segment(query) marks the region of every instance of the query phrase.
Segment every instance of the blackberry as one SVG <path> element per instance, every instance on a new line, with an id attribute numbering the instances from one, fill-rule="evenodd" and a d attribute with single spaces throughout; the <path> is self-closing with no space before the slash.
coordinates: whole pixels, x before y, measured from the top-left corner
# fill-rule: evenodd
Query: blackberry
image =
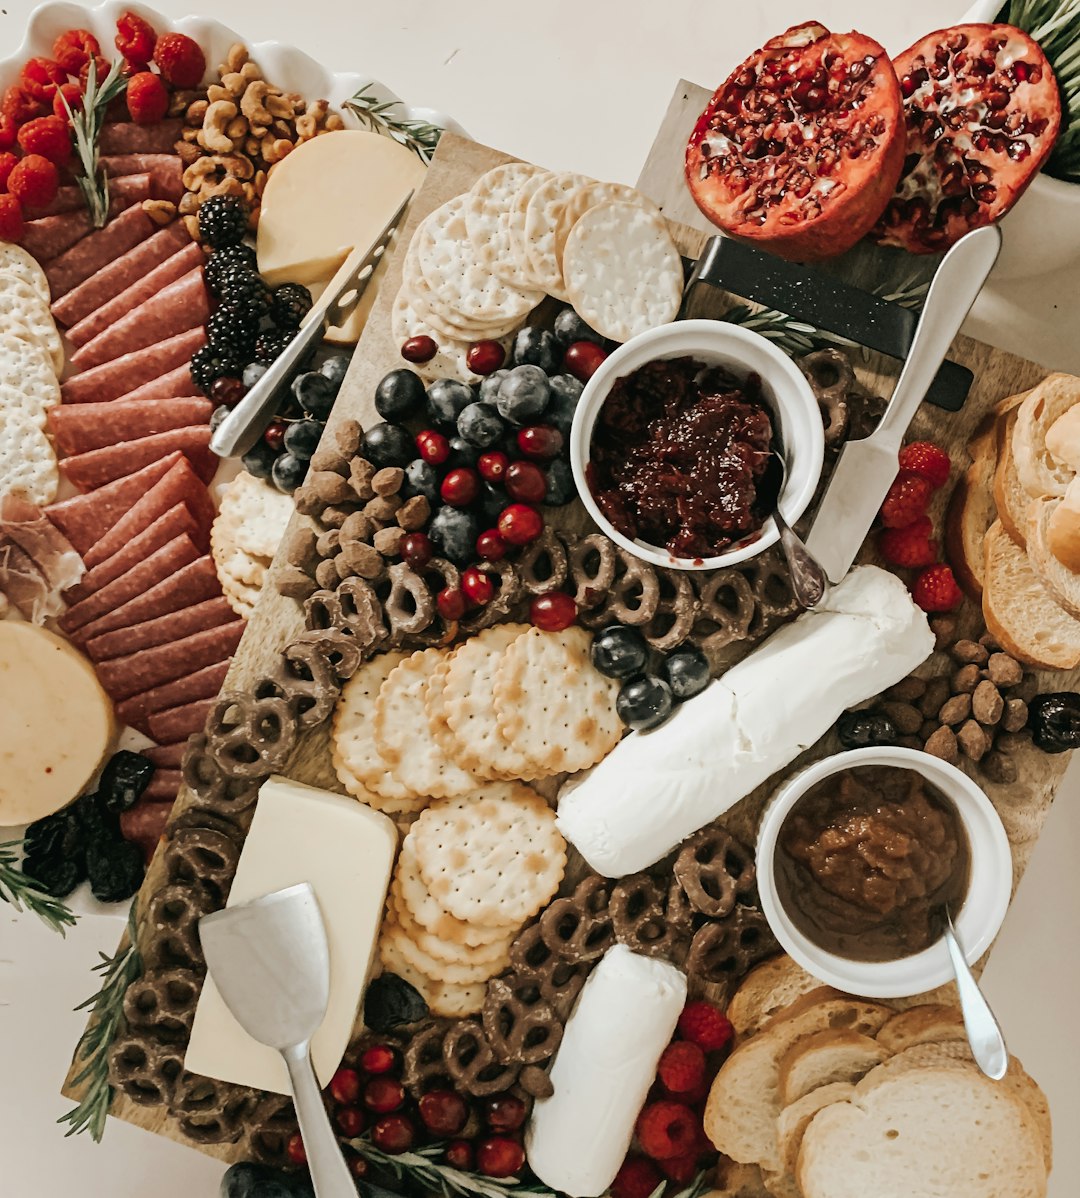
<path id="1" fill-rule="evenodd" d="M 239 244 L 246 232 L 249 213 L 243 201 L 235 197 L 221 195 L 212 197 L 204 202 L 198 209 L 198 224 L 200 236 L 203 241 L 216 249 Z"/>
<path id="2" fill-rule="evenodd" d="M 243 311 L 259 320 L 268 313 L 270 304 L 270 290 L 257 273 L 247 268 L 236 267 L 228 269 L 223 275 L 219 285 L 219 295 L 221 306 L 230 309 Z"/>
<path id="3" fill-rule="evenodd" d="M 216 350 L 224 352 L 246 363 L 250 360 L 259 331 L 260 318 L 257 314 L 243 308 L 219 307 L 210 317 L 205 326 L 209 343 Z"/>
<path id="4" fill-rule="evenodd" d="M 278 326 L 284 329 L 296 329 L 312 307 L 312 297 L 310 291 L 302 285 L 293 283 L 284 283 L 273 289 L 270 304 L 270 316 Z"/>
<path id="5" fill-rule="evenodd" d="M 240 244 L 227 246 L 214 252 L 209 258 L 204 267 L 204 275 L 208 286 L 215 297 L 219 297 L 219 285 L 226 272 L 235 267 L 242 267 L 255 273 L 257 259 L 255 250 L 248 245 Z"/>
<path id="6" fill-rule="evenodd" d="M 224 376 L 238 376 L 243 370 L 245 363 L 234 356 L 232 352 L 221 349 L 211 344 L 207 344 L 195 352 L 191 361 L 190 368 L 192 379 L 201 390 L 206 392 L 215 379 Z"/>
<path id="7" fill-rule="evenodd" d="M 259 334 L 255 342 L 254 350 L 256 359 L 263 362 L 271 362 L 281 355 L 287 347 L 295 334 L 291 331 L 282 331 L 274 329 Z"/>

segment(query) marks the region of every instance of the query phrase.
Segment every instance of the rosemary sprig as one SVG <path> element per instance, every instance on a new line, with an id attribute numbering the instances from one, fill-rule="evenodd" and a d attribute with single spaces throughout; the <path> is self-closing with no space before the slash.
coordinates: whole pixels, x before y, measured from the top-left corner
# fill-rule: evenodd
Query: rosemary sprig
<path id="1" fill-rule="evenodd" d="M 517 1195 L 529 1195 L 533 1198 L 555 1198 L 554 1192 L 540 1184 L 523 1184 L 516 1181 L 502 1181 L 459 1170 L 436 1159 L 443 1155 L 446 1146 L 442 1143 L 433 1143 L 409 1152 L 393 1155 L 382 1152 L 366 1136 L 349 1141 L 349 1145 L 368 1161 L 386 1168 L 399 1181 L 408 1181 L 448 1198 L 458 1195 L 470 1198 L 513 1198 Z"/>
<path id="2" fill-rule="evenodd" d="M 127 87 L 127 79 L 121 73 L 121 62 L 114 62 L 100 86 L 97 78 L 95 61 L 91 57 L 81 110 L 73 111 L 62 91 L 60 94 L 72 124 L 78 157 L 84 173 L 76 180 L 84 196 L 94 227 L 101 228 L 107 221 L 109 209 L 109 192 L 107 175 L 99 167 L 98 141 L 108 105 Z"/>
<path id="3" fill-rule="evenodd" d="M 400 107 L 400 101 L 380 101 L 370 94 L 371 83 L 362 87 L 351 99 L 344 101 L 344 106 L 356 115 L 365 126 L 373 131 L 392 138 L 412 151 L 425 163 L 429 163 L 444 129 L 440 126 L 418 120 L 405 118 L 394 111 Z"/>
<path id="4" fill-rule="evenodd" d="M 123 997 L 128 987 L 141 973 L 142 965 L 136 942 L 136 904 L 133 903 L 128 919 L 127 942 L 111 957 L 103 953 L 93 971 L 102 975 L 102 982 L 98 991 L 74 1009 L 90 1009 L 89 1022 L 78 1042 L 74 1061 L 83 1065 L 70 1084 L 78 1086 L 86 1082 L 86 1089 L 79 1103 L 56 1121 L 70 1125 L 65 1137 L 88 1130 L 95 1143 L 101 1140 L 113 1095 L 113 1088 L 109 1081 L 109 1052 L 121 1021 Z"/>
<path id="5" fill-rule="evenodd" d="M 43 891 L 35 880 L 22 872 L 17 866 L 17 854 L 22 848 L 22 841 L 9 841 L 0 844 L 0 899 L 11 904 L 17 911 L 28 910 L 38 916 L 49 926 L 64 936 L 66 927 L 75 925 L 77 918 L 63 901 Z"/>

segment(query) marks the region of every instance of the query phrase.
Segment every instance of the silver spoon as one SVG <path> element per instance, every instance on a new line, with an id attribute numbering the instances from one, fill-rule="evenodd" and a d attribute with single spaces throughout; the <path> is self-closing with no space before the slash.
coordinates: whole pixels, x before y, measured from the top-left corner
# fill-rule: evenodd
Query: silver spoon
<path id="1" fill-rule="evenodd" d="M 822 602 L 830 591 L 830 585 L 824 570 L 807 549 L 802 540 L 789 525 L 780 511 L 780 499 L 783 495 L 787 476 L 787 464 L 784 456 L 779 424 L 778 420 L 774 424 L 773 455 L 780 464 L 781 476 L 776 505 L 773 516 L 778 529 L 780 541 L 788 567 L 796 600 L 804 609 L 812 609 Z"/>
<path id="2" fill-rule="evenodd" d="M 1009 1061 L 1009 1055 L 1001 1029 L 967 962 L 956 936 L 951 913 L 946 909 L 946 925 L 943 933 L 953 968 L 968 1042 L 977 1065 L 984 1074 L 994 1080 L 1000 1080 L 1005 1076 Z"/>

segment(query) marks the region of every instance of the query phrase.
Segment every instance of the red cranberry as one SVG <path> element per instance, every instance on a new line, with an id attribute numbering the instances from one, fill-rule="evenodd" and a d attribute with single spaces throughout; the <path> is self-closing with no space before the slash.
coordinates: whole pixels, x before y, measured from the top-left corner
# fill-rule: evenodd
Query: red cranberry
<path id="1" fill-rule="evenodd" d="M 591 341 L 578 341 L 567 347 L 564 357 L 564 369 L 583 383 L 588 381 L 607 357 L 607 353 L 602 347 Z"/>
<path id="2" fill-rule="evenodd" d="M 440 1137 L 456 1136 L 466 1124 L 469 1114 L 468 1106 L 462 1096 L 451 1090 L 433 1090 L 423 1095 L 419 1102 L 419 1113 L 422 1121 L 429 1132 Z"/>
<path id="3" fill-rule="evenodd" d="M 407 339 L 401 347 L 401 357 L 407 361 L 414 363 L 424 363 L 430 361 L 438 351 L 437 343 L 429 336 L 421 335 Z"/>
<path id="4" fill-rule="evenodd" d="M 528 458 L 536 460 L 550 460 L 558 456 L 563 446 L 563 435 L 557 428 L 541 425 L 522 428 L 517 435 L 517 442 L 520 452 Z"/>
<path id="5" fill-rule="evenodd" d="M 246 393 L 246 388 L 240 379 L 233 377 L 223 376 L 214 380 L 209 389 L 209 397 L 214 404 L 223 405 L 234 407 Z"/>
<path id="6" fill-rule="evenodd" d="M 349 1167 L 353 1175 L 357 1177 L 363 1178 L 368 1175 L 370 1166 L 367 1160 L 359 1155 L 354 1155 L 349 1162 Z"/>
<path id="7" fill-rule="evenodd" d="M 394 1048 L 384 1044 L 376 1044 L 366 1049 L 360 1059 L 360 1069 L 364 1072 L 370 1074 L 381 1074 L 390 1072 L 395 1069 L 398 1062 L 398 1057 Z"/>
<path id="8" fill-rule="evenodd" d="M 481 558 L 491 562 L 502 560 L 508 551 L 508 546 L 502 537 L 496 529 L 490 529 L 480 534 L 477 539 L 476 546 L 476 551 Z"/>
<path id="9" fill-rule="evenodd" d="M 415 532 L 407 535 L 402 539 L 399 549 L 402 559 L 415 569 L 421 569 L 428 564 L 434 555 L 434 548 L 427 534 L 420 532 Z"/>
<path id="10" fill-rule="evenodd" d="M 448 472 L 442 481 L 440 488 L 441 497 L 447 503 L 456 507 L 466 507 L 476 499 L 479 493 L 479 480 L 475 471 L 468 467 L 456 467 Z"/>
<path id="11" fill-rule="evenodd" d="M 364 1129 L 366 1120 L 363 1110 L 357 1106 L 351 1105 L 342 1107 L 336 1112 L 335 1120 L 340 1130 L 346 1137 L 353 1138 L 360 1135 Z"/>
<path id="12" fill-rule="evenodd" d="M 461 588 L 467 599 L 476 605 L 483 605 L 489 602 L 494 594 L 494 585 L 489 575 L 485 573 L 476 567 L 471 567 L 464 571 L 461 577 Z"/>
<path id="13" fill-rule="evenodd" d="M 506 454 L 499 451 L 490 451 L 480 455 L 477 462 L 477 468 L 483 480 L 496 484 L 502 482 L 508 468 L 509 460 Z"/>
<path id="14" fill-rule="evenodd" d="M 684 1185 L 692 1181 L 697 1172 L 697 1163 L 698 1155 L 695 1151 L 680 1156 L 664 1159 L 659 1162 L 661 1168 L 666 1177 L 670 1180 Z"/>
<path id="15" fill-rule="evenodd" d="M 522 503 L 509 504 L 500 514 L 497 523 L 498 531 L 509 544 L 519 546 L 529 544 L 541 535 L 543 528 L 543 521 L 539 512 L 534 508 Z"/>
<path id="16" fill-rule="evenodd" d="M 516 501 L 535 504 L 543 501 L 547 492 L 547 479 L 542 469 L 532 461 L 515 461 L 506 469 L 505 486 L 508 495 Z"/>
<path id="17" fill-rule="evenodd" d="M 274 420 L 266 428 L 263 435 L 263 439 L 268 446 L 276 452 L 282 448 L 286 429 L 286 425 L 284 421 L 278 420 Z"/>
<path id="18" fill-rule="evenodd" d="M 450 454 L 450 447 L 448 439 L 441 433 L 435 430 L 423 430 L 416 434 L 416 443 L 419 454 L 424 461 L 432 465 L 439 465 L 446 461 Z"/>
<path id="19" fill-rule="evenodd" d="M 480 1173 L 490 1177 L 499 1178 L 512 1177 L 522 1169 L 525 1163 L 525 1155 L 523 1147 L 514 1140 L 503 1136 L 493 1136 L 480 1141 L 476 1147 L 476 1166 Z"/>
<path id="20" fill-rule="evenodd" d="M 360 1091 L 360 1077 L 358 1072 L 354 1069 L 343 1067 L 337 1070 L 330 1081 L 329 1090 L 334 1101 L 341 1105 L 347 1105 L 357 1101 Z"/>
<path id="21" fill-rule="evenodd" d="M 392 1114 L 380 1119 L 372 1126 L 371 1137 L 374 1144 L 381 1150 L 389 1154 L 398 1154 L 406 1151 L 414 1145 L 416 1137 L 416 1128 L 411 1119 L 401 1114 Z"/>
<path id="22" fill-rule="evenodd" d="M 473 373 L 485 376 L 493 373 L 501 367 L 505 359 L 505 348 L 496 340 L 482 340 L 471 345 L 467 352 L 466 361 L 467 366 Z"/>
<path id="23" fill-rule="evenodd" d="M 436 606 L 443 619 L 450 622 L 458 621 L 464 616 L 467 609 L 467 602 L 463 591 L 459 588 L 446 588 L 439 592 L 436 598 Z"/>
<path id="24" fill-rule="evenodd" d="M 472 1142 L 460 1139 L 449 1142 L 446 1148 L 445 1155 L 446 1162 L 454 1168 L 471 1171 L 474 1166 L 474 1154 Z"/>
<path id="25" fill-rule="evenodd" d="M 286 1146 L 286 1156 L 291 1163 L 298 1166 L 304 1166 L 307 1162 L 307 1158 L 302 1139 L 299 1133 L 294 1133 L 288 1140 Z"/>
<path id="26" fill-rule="evenodd" d="M 363 1094 L 363 1103 L 370 1110 L 378 1114 L 386 1114 L 397 1110 L 405 1103 L 405 1090 L 397 1079 L 387 1076 L 376 1076 L 366 1084 Z"/>
<path id="27" fill-rule="evenodd" d="M 563 592 L 555 591 L 535 597 L 530 604 L 530 619 L 533 625 L 542 630 L 554 632 L 565 630 L 573 625 L 577 617 L 577 605 L 573 597 Z"/>
<path id="28" fill-rule="evenodd" d="M 503 1093 L 492 1096 L 485 1105 L 484 1116 L 488 1125 L 493 1131 L 503 1133 L 516 1131 L 523 1125 L 527 1113 L 525 1103 L 515 1095 Z"/>

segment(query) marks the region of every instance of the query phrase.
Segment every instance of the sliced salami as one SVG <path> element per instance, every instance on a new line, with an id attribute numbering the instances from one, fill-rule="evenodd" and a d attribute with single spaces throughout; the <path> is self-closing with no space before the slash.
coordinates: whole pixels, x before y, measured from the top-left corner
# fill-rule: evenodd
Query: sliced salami
<path id="1" fill-rule="evenodd" d="M 154 124 L 144 125 L 131 122 L 110 122 L 103 125 L 99 134 L 98 147 L 101 155 L 162 154 L 173 154 L 174 146 L 181 136 L 183 123 L 180 118 L 162 120 Z"/>
<path id="2" fill-rule="evenodd" d="M 75 371 L 84 371 L 160 342 L 181 333 L 204 325 L 210 313 L 210 300 L 200 264 L 186 274 L 170 283 L 106 328 L 72 355 L 69 363 Z"/>
<path id="3" fill-rule="evenodd" d="M 205 487 L 195 474 L 186 458 L 177 453 L 175 461 L 168 471 L 138 498 L 101 538 L 82 554 L 88 571 L 120 553 L 130 541 L 176 504 L 181 503 L 187 507 L 198 527 L 198 535 L 192 538 L 203 553 L 209 548 L 209 530 L 214 518 L 214 508 Z"/>
<path id="4" fill-rule="evenodd" d="M 158 228 L 141 206 L 128 207 L 103 227 L 87 235 L 70 248 L 43 265 L 54 298 L 59 298 L 83 282 L 108 263 L 151 236 Z"/>
<path id="5" fill-rule="evenodd" d="M 224 597 L 220 596 L 128 628 L 117 629 L 86 641 L 84 645 L 85 652 L 96 663 L 142 650 L 147 649 L 231 622 L 237 617 Z"/>
<path id="6" fill-rule="evenodd" d="M 184 193 L 182 161 L 174 153 L 148 154 L 135 153 L 120 155 L 105 155 L 99 160 L 108 177 L 147 173 L 151 174 L 152 198 L 179 202 Z"/>
<path id="7" fill-rule="evenodd" d="M 214 697 L 154 713 L 148 717 L 147 724 L 151 738 L 160 741 L 170 741 L 182 736 L 186 737 L 202 730 L 210 709 L 215 701 Z"/>
<path id="8" fill-rule="evenodd" d="M 99 680 L 107 693 L 117 702 L 138 693 L 170 682 L 195 669 L 221 662 L 233 654 L 241 638 L 246 622 L 241 619 L 225 625 L 197 633 L 186 638 L 100 663 L 97 668 Z"/>
<path id="9" fill-rule="evenodd" d="M 77 347 L 84 346 L 117 321 L 160 292 L 163 288 L 202 264 L 205 257 L 201 247 L 196 242 L 190 242 L 129 287 L 71 327 L 67 333 L 68 340 Z"/>
<path id="10" fill-rule="evenodd" d="M 131 808 L 121 813 L 119 820 L 121 835 L 127 840 L 136 844 L 143 850 L 148 864 L 154 853 L 158 842 L 165 831 L 173 807 L 174 799 L 168 799 L 152 801 L 147 799 L 145 795 Z"/>
<path id="11" fill-rule="evenodd" d="M 162 262 L 192 242 L 184 223 L 178 220 L 167 226 L 102 268 L 81 284 L 53 303 L 52 314 L 59 323 L 66 326 L 74 325 L 138 281 Z"/>
<path id="12" fill-rule="evenodd" d="M 184 363 L 118 397 L 118 401 L 142 401 L 186 397 L 198 394 L 199 389 L 193 381 L 188 363 Z"/>
<path id="13" fill-rule="evenodd" d="M 146 757 L 161 769 L 180 769 L 187 746 L 187 739 L 171 743 L 149 746 L 140 750 L 141 755 Z M 215 669 L 220 667 L 209 667 L 209 669 Z"/>
<path id="14" fill-rule="evenodd" d="M 198 549 L 187 535 L 182 535 L 175 538 L 104 587 L 69 608 L 59 621 L 60 628 L 71 635 L 103 616 L 120 608 L 176 574 L 183 567 L 199 559 Z"/>
<path id="15" fill-rule="evenodd" d="M 94 637 L 117 628 L 130 627 L 155 617 L 179 610 L 221 594 L 221 589 L 212 557 L 204 555 L 134 598 L 72 633 L 72 639 L 80 644 Z"/>
<path id="16" fill-rule="evenodd" d="M 188 365 L 194 352 L 206 342 L 203 329 L 191 329 L 160 343 L 121 357 L 73 377 L 62 384 L 61 391 L 63 403 L 100 402 L 121 397 L 129 397 L 128 393 L 178 367 Z"/>
<path id="17" fill-rule="evenodd" d="M 164 805 L 173 803 L 183 783 L 183 776 L 180 770 L 170 770 L 158 769 L 152 776 L 141 798 L 148 803 L 155 803 Z"/>
<path id="18" fill-rule="evenodd" d="M 95 230 L 92 219 L 84 207 L 41 216 L 26 222 L 20 244 L 38 260 L 45 262 L 60 255 Z M 114 217 L 125 209 L 150 197 L 150 175 L 131 175 L 116 181 L 125 185 L 110 190 L 110 216 Z"/>
<path id="19" fill-rule="evenodd" d="M 34 209 L 31 214 L 34 220 L 48 216 L 72 212 L 86 212 L 86 201 L 81 188 L 75 185 L 66 185 L 58 188 L 57 194 L 51 203 L 45 207 Z M 148 174 L 139 175 L 135 174 L 118 178 L 109 187 L 110 203 L 119 199 L 127 200 L 115 210 L 120 210 L 133 202 L 139 202 L 149 196 L 150 188 L 150 178 Z"/>
<path id="20" fill-rule="evenodd" d="M 45 509 L 47 516 L 83 557 L 112 528 L 137 501 L 179 462 L 184 460 L 182 454 L 178 452 L 90 494 L 76 496 L 56 503 Z"/>
<path id="21" fill-rule="evenodd" d="M 216 469 L 217 458 L 209 449 L 211 434 L 208 425 L 197 425 L 158 433 L 79 454 L 61 461 L 60 468 L 65 477 L 80 490 L 89 491 L 140 469 L 145 465 L 179 449 L 187 456 L 196 472 L 208 484 Z"/>
<path id="22" fill-rule="evenodd" d="M 57 446 L 63 455 L 75 455 L 116 443 L 122 439 L 138 439 L 152 434 L 208 422 L 213 409 L 212 402 L 202 397 L 190 396 L 141 402 L 117 400 L 95 403 L 56 406 L 48 412 L 48 425 Z"/>
<path id="23" fill-rule="evenodd" d="M 153 713 L 179 707 L 193 702 L 215 698 L 223 685 L 232 659 L 226 659 L 183 676 L 174 681 L 137 694 L 118 704 L 116 710 L 117 718 L 123 723 L 146 731 L 146 721 Z"/>

